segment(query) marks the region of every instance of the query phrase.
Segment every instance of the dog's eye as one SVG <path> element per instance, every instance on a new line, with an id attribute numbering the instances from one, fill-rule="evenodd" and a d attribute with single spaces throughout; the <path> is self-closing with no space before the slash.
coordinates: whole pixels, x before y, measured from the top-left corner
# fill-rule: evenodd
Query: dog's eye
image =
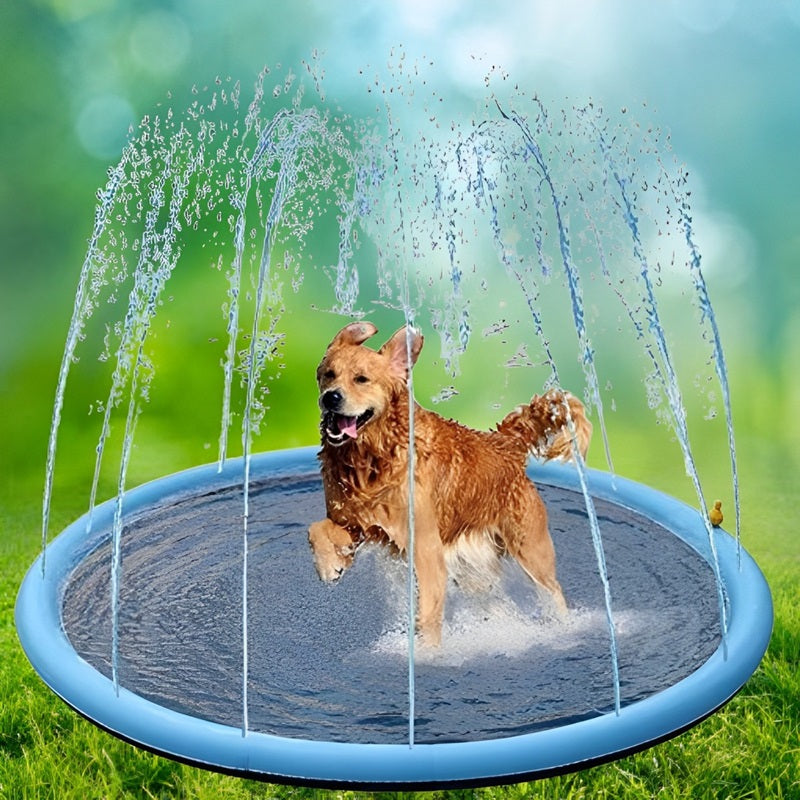
<path id="1" fill-rule="evenodd" d="M 324 372 L 323 377 L 327 380 L 333 380 L 336 376 L 334 371 L 332 370 L 326 370 L 328 371 Z"/>
<path id="2" fill-rule="evenodd" d="M 355 382 L 360 384 L 364 384 L 369 382 L 369 378 L 367 376 L 363 375 L 358 375 L 354 378 Z"/>

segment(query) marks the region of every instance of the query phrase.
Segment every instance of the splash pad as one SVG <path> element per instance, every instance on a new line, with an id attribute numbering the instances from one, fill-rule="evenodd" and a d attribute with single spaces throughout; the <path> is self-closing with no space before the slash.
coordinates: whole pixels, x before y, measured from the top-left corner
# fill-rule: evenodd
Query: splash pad
<path id="1" fill-rule="evenodd" d="M 101 727 L 152 751 L 195 764 L 257 778 L 330 786 L 421 787 L 509 782 L 576 769 L 625 755 L 679 733 L 720 707 L 743 685 L 760 660 L 769 635 L 770 598 L 758 569 L 746 553 L 740 570 L 735 544 L 727 534 L 719 534 L 721 568 L 729 593 L 730 624 L 725 647 L 721 641 L 703 524 L 694 510 L 650 488 L 591 471 L 588 478 L 603 527 L 608 558 L 622 565 L 613 572 L 623 688 L 620 714 L 614 712 L 606 630 L 585 513 L 580 517 L 581 492 L 572 467 L 549 465 L 531 470 L 548 505 L 557 551 L 572 554 L 562 569 L 562 584 L 575 606 L 565 624 L 541 619 L 522 575 L 510 574 L 504 580 L 507 593 L 476 609 L 457 605 L 447 623 L 441 652 L 417 653 L 416 744 L 408 746 L 403 621 L 397 612 L 404 565 L 377 552 L 358 562 L 339 587 L 321 585 L 305 555 L 305 526 L 324 507 L 313 449 L 254 455 L 251 532 L 249 729 L 243 737 L 241 692 L 230 676 L 241 663 L 240 553 L 228 534 L 239 513 L 241 464 L 233 459 L 221 474 L 212 464 L 131 490 L 124 560 L 129 566 L 121 600 L 119 694 L 115 693 L 110 664 L 111 626 L 108 566 L 114 501 L 95 509 L 95 534 L 86 537 L 86 519 L 79 520 L 52 543 L 45 582 L 36 564 L 20 595 L 18 619 L 25 649 L 47 684 L 63 699 Z"/>
<path id="2" fill-rule="evenodd" d="M 621 756 L 676 734 L 724 704 L 746 682 L 766 648 L 772 621 L 769 593 L 759 571 L 739 545 L 738 484 L 726 368 L 693 234 L 683 172 L 671 173 L 650 130 L 637 145 L 644 167 L 631 157 L 633 139 L 590 105 L 552 119 L 537 99 L 492 97 L 464 124 L 431 125 L 429 136 L 405 137 L 383 90 L 383 122 L 358 122 L 311 104 L 290 72 L 271 92 L 279 106 L 270 113 L 265 73 L 243 118 L 238 87 L 218 83 L 207 102 L 194 101 L 180 121 L 171 112 L 144 122 L 100 195 L 60 374 L 49 450 L 43 521 L 43 552 L 21 588 L 16 615 L 23 647 L 48 685 L 82 714 L 124 739 L 178 759 L 251 777 L 311 784 L 414 788 L 495 783 L 575 769 Z M 609 469 L 531 467 L 551 511 L 562 583 L 573 611 L 562 630 L 547 622 L 512 570 L 503 593 L 476 607 L 455 605 L 441 653 L 418 651 L 413 638 L 413 574 L 374 555 L 334 588 L 316 582 L 304 532 L 321 507 L 313 449 L 254 455 L 255 441 L 270 420 L 263 388 L 279 373 L 285 311 L 313 270 L 307 244 L 333 219 L 338 230 L 327 308 L 354 317 L 373 301 L 438 332 L 445 383 L 432 400 L 446 408 L 481 328 L 484 341 L 508 340 L 513 351 L 505 362 L 533 382 L 567 385 L 547 319 L 550 295 L 561 292 L 563 315 L 577 339 L 584 398 L 593 411 Z M 219 249 L 217 271 L 225 274 L 219 462 L 130 490 L 127 486 L 135 433 L 155 372 L 149 349 L 172 272 L 185 265 L 193 231 Z M 615 476 L 595 350 L 602 333 L 586 296 L 605 290 L 644 360 L 646 399 L 674 432 L 700 511 Z M 678 263 L 699 312 L 699 337 L 718 380 L 725 412 L 735 506 L 736 538 L 712 528 L 689 440 L 687 414 L 659 302 L 659 288 Z M 112 363 L 87 514 L 50 543 L 48 533 L 57 437 L 69 371 L 101 298 L 129 293 L 125 317 L 107 325 L 102 358 Z M 113 500 L 96 503 L 114 420 L 124 427 Z M 241 418 L 242 457 L 229 457 L 228 437 L 235 417 Z M 499 292 L 518 302 L 498 308 L 487 301 Z"/>

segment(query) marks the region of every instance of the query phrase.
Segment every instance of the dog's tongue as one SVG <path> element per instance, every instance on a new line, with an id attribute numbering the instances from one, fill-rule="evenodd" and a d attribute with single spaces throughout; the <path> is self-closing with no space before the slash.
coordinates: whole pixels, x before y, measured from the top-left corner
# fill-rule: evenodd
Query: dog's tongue
<path id="1" fill-rule="evenodd" d="M 340 433 L 346 434 L 348 436 L 353 439 L 357 438 L 357 417 L 338 416 L 338 425 Z"/>

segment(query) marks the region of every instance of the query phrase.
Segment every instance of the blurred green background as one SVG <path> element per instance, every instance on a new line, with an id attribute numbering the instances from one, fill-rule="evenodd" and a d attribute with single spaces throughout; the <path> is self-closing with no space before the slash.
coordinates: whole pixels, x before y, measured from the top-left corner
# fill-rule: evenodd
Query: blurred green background
<path id="1" fill-rule="evenodd" d="M 431 62 L 425 91 L 444 99 L 439 115 L 471 113 L 485 95 L 484 76 L 498 70 L 555 109 L 591 99 L 610 109 L 631 108 L 669 133 L 672 149 L 691 175 L 693 222 L 730 369 L 742 481 L 744 543 L 761 561 L 800 565 L 797 537 L 800 409 L 800 191 L 800 1 L 754 4 L 733 0 L 638 2 L 483 3 L 433 0 L 350 3 L 187 0 L 25 0 L 0 7 L 1 96 L 0 127 L 0 517 L 10 532 L 4 545 L 26 564 L 36 553 L 46 447 L 56 379 L 79 273 L 93 221 L 97 193 L 118 158 L 130 128 L 156 109 L 187 105 L 193 91 L 220 79 L 240 81 L 246 98 L 264 64 L 282 75 L 317 57 L 328 107 L 356 115 L 373 110 L 365 85 L 402 51 L 409 61 Z M 175 278 L 166 293 L 175 330 L 158 332 L 156 379 L 137 437 L 129 484 L 215 458 L 218 437 L 225 278 L 201 252 L 193 275 Z M 327 278 L 318 270 L 287 315 L 282 377 L 270 385 L 269 412 L 256 446 L 270 448 L 316 443 L 317 414 L 313 373 L 321 349 L 344 320 L 309 308 L 329 291 Z M 96 328 L 69 385 L 56 474 L 53 532 L 85 510 L 100 417 L 89 412 L 107 393 L 108 367 L 94 358 L 102 346 L 102 331 Z M 616 410 L 608 419 L 617 471 L 696 502 L 672 437 L 642 402 L 625 407 L 625 396 L 643 397 L 641 372 L 624 370 L 613 379 Z M 463 362 L 458 397 L 439 409 L 474 424 L 488 425 L 521 400 L 519 382 L 482 368 L 503 361 L 477 341 L 476 356 Z M 704 424 L 705 399 L 689 400 L 696 451 L 707 489 L 731 507 L 726 445 L 720 418 Z M 446 384 L 429 338 L 417 394 L 424 405 Z M 685 330 L 679 301 L 666 312 L 677 352 L 695 349 L 696 328 Z M 631 358 L 629 338 L 605 335 L 597 358 L 618 365 Z M 385 309 L 371 312 L 387 336 L 403 319 Z M 17 561 L 4 586 L 9 606 L 22 571 Z M 539 373 L 522 387 L 524 396 L 540 390 Z M 591 464 L 605 466 L 598 442 L 591 453 Z"/>
<path id="2" fill-rule="evenodd" d="M 740 436 L 766 437 L 791 456 L 800 430 L 794 411 L 800 400 L 796 266 L 800 258 L 798 171 L 800 12 L 798 2 L 776 2 L 765 8 L 724 0 L 699 5 L 681 0 L 645 8 L 633 3 L 517 5 L 449 2 L 335 4 L 302 2 L 284 6 L 260 2 L 122 2 L 110 0 L 39 0 L 5 5 L 2 11 L 3 80 L 1 210 L 4 249 L 0 277 L 0 387 L 4 485 L 30 487 L 41 472 L 56 373 L 95 207 L 95 193 L 118 158 L 129 128 L 146 115 L 188 97 L 192 86 L 208 86 L 217 76 L 241 81 L 244 98 L 264 65 L 302 72 L 301 61 L 318 52 L 327 100 L 354 115 L 370 109 L 363 76 L 382 72 L 398 44 L 410 59 L 433 60 L 429 75 L 452 113 L 473 111 L 489 66 L 501 66 L 510 78 L 554 108 L 591 99 L 611 109 L 635 106 L 671 134 L 671 146 L 690 174 L 695 229 L 734 384 L 734 417 Z M 324 317 L 305 324 L 321 333 L 302 337 L 270 405 L 278 410 L 282 391 L 295 398 L 310 392 L 307 369 L 340 321 Z M 316 439 L 313 399 L 292 412 L 296 422 L 277 425 L 261 447 L 312 442 Z M 86 411 L 105 391 L 101 384 L 74 386 L 65 424 L 96 438 Z M 164 402 L 146 413 L 182 416 L 181 391 L 168 389 L 169 369 L 159 365 L 153 397 Z M 204 278 L 191 289 L 175 285 L 168 294 L 203 298 L 216 310 L 224 299 L 224 283 Z M 218 355 L 202 356 L 214 376 L 187 387 L 188 392 L 218 391 Z M 65 444 L 61 463 L 81 457 Z M 167 422 L 160 450 L 173 447 Z M 476 412 L 472 421 L 489 424 L 492 415 Z M 466 401 L 450 413 L 470 416 Z M 217 433 L 209 430 L 200 446 L 213 442 Z M 396 317 L 386 315 L 382 328 L 395 326 Z M 203 402 L 217 414 L 217 404 L 204 396 Z"/>

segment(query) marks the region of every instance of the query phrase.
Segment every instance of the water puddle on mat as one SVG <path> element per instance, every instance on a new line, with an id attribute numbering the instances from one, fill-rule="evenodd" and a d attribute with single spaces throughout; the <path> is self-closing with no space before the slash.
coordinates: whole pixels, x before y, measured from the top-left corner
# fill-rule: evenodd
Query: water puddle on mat
<path id="1" fill-rule="evenodd" d="M 407 735 L 407 564 L 376 545 L 359 551 L 352 568 L 333 586 L 318 580 L 307 541 L 307 526 L 325 508 L 320 481 L 306 476 L 253 485 L 249 592 L 250 730 L 335 741 L 401 743 Z M 531 582 L 513 560 L 504 560 L 500 584 L 488 594 L 467 594 L 454 585 L 449 587 L 442 647 L 415 649 L 417 742 L 459 741 L 496 737 L 551 727 L 613 710 L 606 620 L 582 494 L 542 484 L 559 563 L 559 575 L 570 609 L 565 620 L 554 619 Z M 241 656 L 240 551 L 230 529 L 240 511 L 240 488 L 209 492 L 198 486 L 197 493 L 149 510 L 131 522 L 124 536 L 125 575 L 119 610 L 119 676 L 123 687 L 174 710 L 236 727 L 242 722 L 237 674 Z M 622 705 L 634 702 L 677 682 L 702 664 L 720 643 L 713 574 L 707 562 L 675 536 L 638 513 L 597 500 L 618 608 L 615 619 L 619 647 Z M 110 545 L 106 542 L 76 568 L 64 593 L 64 626 L 78 654 L 110 676 L 111 607 L 108 600 Z"/>

